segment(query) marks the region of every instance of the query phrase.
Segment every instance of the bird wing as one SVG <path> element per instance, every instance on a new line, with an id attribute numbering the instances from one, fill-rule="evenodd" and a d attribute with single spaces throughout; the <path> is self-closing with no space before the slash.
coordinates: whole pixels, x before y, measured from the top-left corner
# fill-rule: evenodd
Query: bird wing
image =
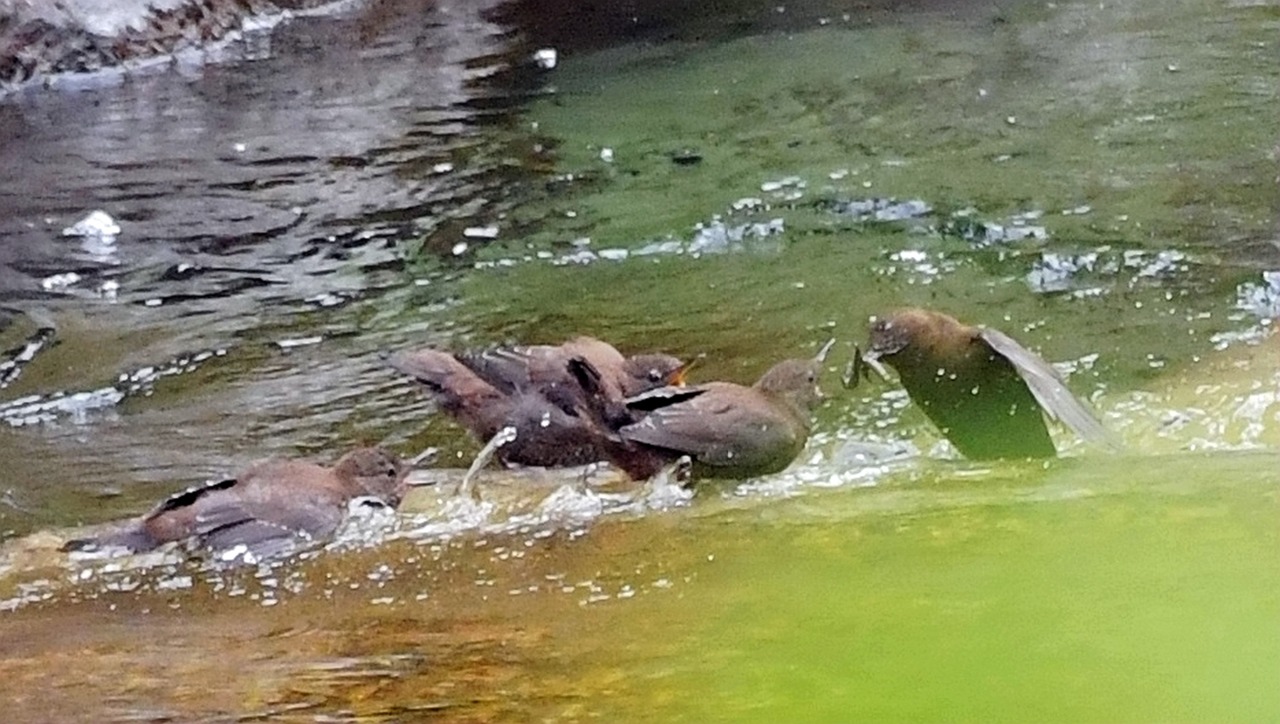
<path id="1" fill-rule="evenodd" d="M 423 384 L 447 404 L 457 402 L 453 398 L 462 395 L 495 397 L 499 395 L 491 383 L 469 367 L 466 361 L 446 352 L 429 348 L 417 350 L 399 352 L 389 356 L 387 362 L 391 367 Z"/>
<path id="2" fill-rule="evenodd" d="M 774 439 L 790 442 L 794 432 L 784 424 L 764 416 L 753 415 L 751 406 L 720 399 L 704 390 L 701 396 L 654 410 L 637 423 L 622 428 L 620 432 L 626 439 L 690 455 L 699 463 L 712 466 L 751 466 L 758 463 L 753 457 L 757 451 L 774 452 L 777 448 Z M 722 424 L 720 420 L 731 412 L 734 416 L 732 424 Z"/>
<path id="3" fill-rule="evenodd" d="M 478 377 L 508 395 L 537 394 L 569 415 L 576 415 L 575 407 L 581 393 L 566 367 L 567 361 L 559 348 L 543 345 L 494 348 L 476 353 L 459 353 L 456 358 Z M 617 382 L 602 382 L 607 387 Z"/>
<path id="4" fill-rule="evenodd" d="M 540 359 L 536 348 L 518 346 L 493 348 L 477 352 L 460 352 L 455 355 L 456 359 L 484 381 L 507 394 L 511 394 L 528 387 L 532 380 L 531 370 Z"/>
<path id="5" fill-rule="evenodd" d="M 312 542 L 314 538 L 301 531 L 271 522 L 255 519 L 246 519 L 238 522 L 213 529 L 201 536 L 200 541 L 208 548 L 215 551 L 226 551 L 240 547 L 258 559 L 277 557 L 293 551 L 301 544 Z"/>
<path id="6" fill-rule="evenodd" d="M 259 505 L 255 498 L 221 501 L 197 513 L 195 534 L 206 547 L 215 550 L 225 550 L 242 546 L 258 558 L 278 556 L 293 550 L 300 544 L 327 538 L 341 523 L 346 510 L 322 490 L 299 494 L 293 493 L 285 505 Z"/>
<path id="7" fill-rule="evenodd" d="M 725 456 L 725 439 L 707 420 L 714 412 L 707 410 L 698 410 L 676 405 L 653 411 L 639 422 L 626 426 L 619 431 L 627 439 L 693 456 L 710 464 L 714 464 L 713 458 Z"/>
<path id="8" fill-rule="evenodd" d="M 210 480 L 185 489 L 174 494 L 162 501 L 143 517 L 143 520 L 149 520 L 166 513 L 189 507 L 212 496 L 218 492 L 228 490 L 237 484 L 237 480 L 232 478 Z"/>
<path id="9" fill-rule="evenodd" d="M 708 388 L 696 386 L 686 387 L 668 386 L 654 389 L 626 399 L 625 402 L 628 409 L 640 412 L 649 412 L 681 403 L 699 397 L 706 392 Z"/>
<path id="10" fill-rule="evenodd" d="M 996 329 L 981 327 L 980 338 L 995 352 L 1010 362 L 1031 391 L 1036 400 L 1050 417 L 1065 424 L 1083 439 L 1094 442 L 1100 442 L 1117 449 L 1119 444 L 1115 437 L 1069 389 L 1057 371 L 1039 356 L 1029 351 L 1015 340 Z"/>
<path id="11" fill-rule="evenodd" d="M 220 550 L 243 545 L 259 557 L 276 555 L 284 544 L 297 539 L 322 538 L 332 533 L 342 521 L 343 509 L 330 490 L 314 488 L 291 492 L 286 499 L 279 498 L 272 486 L 253 485 L 256 473 L 252 469 L 245 474 L 247 480 L 229 479 L 211 481 L 180 492 L 163 501 L 143 518 L 143 524 L 158 519 L 157 523 L 174 522 L 175 526 L 167 526 L 174 536 L 168 539 L 196 538 L 209 548 Z"/>
<path id="12" fill-rule="evenodd" d="M 501 409 L 509 403 L 509 395 L 490 384 L 449 353 L 431 349 L 401 352 L 390 356 L 388 362 L 393 368 L 417 380 L 431 396 L 437 405 L 482 439 L 487 439 L 496 432 Z"/>

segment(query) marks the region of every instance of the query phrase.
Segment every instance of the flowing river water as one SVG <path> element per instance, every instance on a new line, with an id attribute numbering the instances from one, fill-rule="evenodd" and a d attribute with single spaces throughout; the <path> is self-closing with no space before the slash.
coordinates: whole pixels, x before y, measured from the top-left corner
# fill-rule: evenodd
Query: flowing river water
<path id="1" fill-rule="evenodd" d="M 1279 231 L 1277 189 L 1280 6 L 1271 0 L 971 3 L 640 3 L 633 7 L 393 0 L 268 24 L 200 55 L 55 82 L 0 98 L 0 363 L 0 675 L 6 721 L 1028 721 L 1260 721 L 1280 716 L 1280 499 Z M 576 475 L 487 473 L 479 505 L 452 499 L 451 484 L 415 488 L 399 518 L 297 558 L 253 569 L 222 570 L 169 552 L 120 560 L 57 553 L 66 529 L 136 514 L 167 493 L 275 454 L 329 461 L 354 444 L 378 441 L 406 454 L 436 445 L 439 469 L 418 475 L 453 483 L 478 447 L 382 361 L 388 349 L 557 341 L 577 332 L 700 360 L 694 378 L 750 381 L 774 361 L 838 341 L 808 449 L 784 474 L 681 491 L 665 484 L 582 488 Z M 1045 463 L 976 464 L 959 460 L 893 383 L 842 390 L 839 373 L 875 312 L 922 304 L 1003 329 L 1059 364 L 1126 446 L 1112 455 L 1057 434 L 1063 458 Z M 61 234 L 95 208 L 108 212 L 122 229 L 113 243 Z M 534 60 L 547 47 L 559 51 L 552 69 Z"/>

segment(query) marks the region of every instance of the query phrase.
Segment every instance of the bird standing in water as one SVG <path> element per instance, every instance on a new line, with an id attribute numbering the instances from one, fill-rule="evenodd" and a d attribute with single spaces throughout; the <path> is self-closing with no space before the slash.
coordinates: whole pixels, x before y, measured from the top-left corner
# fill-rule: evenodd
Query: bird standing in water
<path id="1" fill-rule="evenodd" d="M 234 478 L 204 483 L 173 495 L 142 516 L 91 538 L 71 541 L 64 548 L 71 551 L 95 547 L 123 547 L 135 552 L 144 552 L 173 541 L 191 540 L 201 548 L 219 552 L 240 547 L 260 559 L 287 552 L 298 544 L 330 538 L 346 517 L 349 501 L 364 497 L 393 508 L 398 506 L 406 490 L 406 480 L 410 467 L 393 454 L 380 448 L 358 448 L 341 457 L 332 468 L 295 460 L 268 460 L 255 463 Z"/>
<path id="2" fill-rule="evenodd" d="M 594 381 L 600 375 L 585 358 L 572 359 L 569 366 L 587 394 L 588 414 L 610 461 L 634 479 L 647 479 L 685 455 L 692 459 L 694 476 L 736 479 L 769 474 L 784 469 L 801 453 L 810 431 L 811 411 L 823 397 L 817 383 L 819 367 L 830 347 L 829 342 L 814 360 L 786 360 L 770 368 L 752 387 L 726 382 L 712 382 L 680 388 L 660 388 L 626 400 L 623 405 L 629 416 L 623 420 L 609 419 L 607 411 L 618 407 L 602 393 Z"/>
<path id="3" fill-rule="evenodd" d="M 505 429 L 513 430 L 510 437 L 494 451 L 503 463 L 547 467 L 566 467 L 583 465 L 605 459 L 596 436 L 578 415 L 583 390 L 568 371 L 568 360 L 578 357 L 589 361 L 599 371 L 602 393 L 611 400 L 619 400 L 663 386 L 683 384 L 684 363 L 670 355 L 652 354 L 625 357 L 605 341 L 581 336 L 558 346 L 544 345 L 502 348 L 475 353 L 452 353 L 431 349 L 401 352 L 390 357 L 391 366 L 421 383 L 445 412 L 470 431 L 481 442 L 488 442 Z M 620 407 L 606 412 L 612 419 L 624 414 Z"/>
<path id="4" fill-rule="evenodd" d="M 944 313 L 912 308 L 897 311 L 872 323 L 868 353 L 855 360 L 880 371 L 880 359 L 894 368 L 911 398 L 965 457 L 978 460 L 1010 458 L 1044 458 L 1056 456 L 1056 449 L 1046 427 L 1041 411 L 1064 423 L 1084 439 L 1114 445 L 1113 438 L 1088 409 L 1071 393 L 1054 367 L 997 329 L 965 325 Z"/>

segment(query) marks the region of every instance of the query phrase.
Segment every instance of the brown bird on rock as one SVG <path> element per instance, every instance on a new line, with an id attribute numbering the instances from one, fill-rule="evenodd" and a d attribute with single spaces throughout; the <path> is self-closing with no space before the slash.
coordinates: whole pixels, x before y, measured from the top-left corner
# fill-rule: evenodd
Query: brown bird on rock
<path id="1" fill-rule="evenodd" d="M 234 478 L 210 482 L 184 490 L 168 498 L 146 514 L 93 538 L 70 541 L 63 549 L 78 550 L 94 547 L 123 547 L 140 553 L 173 541 L 190 540 L 206 550 L 223 551 L 240 547 L 259 559 L 291 551 L 295 545 L 330 538 L 346 517 L 350 500 L 365 497 L 394 508 L 398 506 L 406 490 L 406 477 L 410 468 L 395 455 L 380 448 L 360 448 L 343 455 L 332 468 L 299 461 L 274 459 L 255 463 Z"/>
<path id="2" fill-rule="evenodd" d="M 869 352 L 859 360 L 882 372 L 879 359 L 894 367 L 911 398 L 965 457 L 978 460 L 1012 458 L 1043 458 L 1056 456 L 1056 449 L 1046 427 L 1041 411 L 1064 423 L 1086 440 L 1115 445 L 1113 438 L 1088 409 L 1069 391 L 1059 373 L 1047 362 L 998 330 L 964 325 L 948 315 L 930 310 L 912 308 L 897 311 L 871 324 Z"/>
<path id="3" fill-rule="evenodd" d="M 547 467 L 578 466 L 605 459 L 596 437 L 579 416 L 583 390 L 569 372 L 567 362 L 574 357 L 588 360 L 600 373 L 600 385 L 606 398 L 616 401 L 663 386 L 682 384 L 686 365 L 670 355 L 650 354 L 625 357 L 608 343 L 589 337 L 579 337 L 558 346 L 544 345 L 499 348 L 476 353 L 451 353 L 431 348 L 398 353 L 388 360 L 394 368 L 420 382 L 431 393 L 441 408 L 482 442 L 488 442 L 504 428 L 514 428 L 515 436 L 495 452 L 503 463 Z M 627 414 L 620 406 L 605 411 L 610 420 Z"/>
<path id="4" fill-rule="evenodd" d="M 620 424 L 607 413 L 615 407 L 594 381 L 600 376 L 587 359 L 574 358 L 569 366 L 587 394 L 587 410 L 610 462 L 636 480 L 649 478 L 684 455 L 692 459 L 694 475 L 716 478 L 746 478 L 782 471 L 800 454 L 809 435 L 811 411 L 823 397 L 817 383 L 819 366 L 831 346 L 829 342 L 815 360 L 786 360 L 772 367 L 751 387 L 725 382 L 713 382 L 680 388 L 665 387 L 625 400 L 623 406 L 630 416 Z"/>

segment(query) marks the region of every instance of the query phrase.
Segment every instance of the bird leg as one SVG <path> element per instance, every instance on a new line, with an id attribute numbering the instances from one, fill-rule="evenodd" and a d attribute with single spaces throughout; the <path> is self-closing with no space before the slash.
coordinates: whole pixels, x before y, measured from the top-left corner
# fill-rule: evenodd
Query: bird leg
<path id="1" fill-rule="evenodd" d="M 492 460 L 498 449 L 516 439 L 517 431 L 515 427 L 509 426 L 498 431 L 480 451 L 464 476 L 458 488 L 457 495 L 461 496 L 465 493 L 469 498 L 477 499 L 475 492 L 474 478 L 477 473 Z"/>
<path id="2" fill-rule="evenodd" d="M 693 459 L 688 455 L 683 455 L 668 467 L 667 475 L 670 481 L 676 483 L 682 488 L 688 490 L 694 486 L 693 473 Z"/>
<path id="3" fill-rule="evenodd" d="M 583 466 L 579 474 L 575 476 L 575 482 L 574 489 L 577 494 L 585 495 L 590 492 L 590 485 L 589 481 L 592 475 L 598 472 L 600 468 L 600 463 L 596 462 Z"/>
<path id="4" fill-rule="evenodd" d="M 684 491 L 692 490 L 695 482 L 692 477 L 693 463 L 692 457 L 688 455 L 682 455 L 678 459 L 662 468 L 658 473 L 644 482 L 640 498 L 653 500 L 663 495 L 661 489 L 671 486 L 675 486 Z"/>

